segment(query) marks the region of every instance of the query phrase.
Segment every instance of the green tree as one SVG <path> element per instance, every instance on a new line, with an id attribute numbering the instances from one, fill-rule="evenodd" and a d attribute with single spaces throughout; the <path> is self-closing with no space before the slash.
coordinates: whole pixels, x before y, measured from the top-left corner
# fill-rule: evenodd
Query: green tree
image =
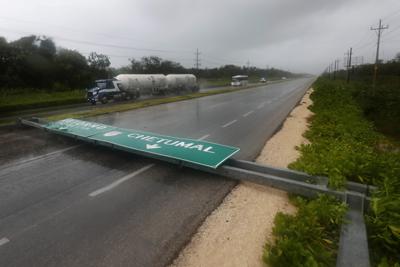
<path id="1" fill-rule="evenodd" d="M 39 37 L 39 42 L 40 40 L 39 47 L 39 53 L 43 56 L 49 59 L 53 59 L 56 54 L 56 47 L 54 42 L 52 39 L 45 36 L 41 37 Z"/>
<path id="2" fill-rule="evenodd" d="M 142 57 L 140 61 L 134 59 L 130 59 L 132 65 L 130 65 L 132 73 L 139 73 L 154 74 L 159 73 L 163 74 L 178 73 L 183 73 L 187 71 L 180 63 L 168 60 L 163 60 L 162 58 L 155 56 L 151 56 L 147 57 Z"/>
<path id="3" fill-rule="evenodd" d="M 129 73 L 138 73 L 136 74 L 144 73 L 143 67 L 141 62 L 136 60 L 133 58 L 131 59 L 130 60 L 131 64 L 130 65 L 130 69 Z M 119 72 L 122 73 L 124 72 Z"/>
<path id="4" fill-rule="evenodd" d="M 92 77 L 92 79 L 97 79 L 104 78 L 102 79 L 109 77 L 111 74 L 111 70 L 110 72 L 109 67 L 111 63 L 108 56 L 103 54 L 99 54 L 95 52 L 91 52 L 87 59 Z"/>
<path id="5" fill-rule="evenodd" d="M 395 59 L 393 59 L 397 62 L 400 62 L 400 52 L 399 52 L 397 53 L 396 54 Z"/>
<path id="6" fill-rule="evenodd" d="M 103 54 L 99 54 L 95 52 L 91 52 L 89 56 L 88 57 L 88 62 L 90 67 L 97 70 L 105 70 L 109 67 L 111 63 L 108 56 Z"/>
<path id="7" fill-rule="evenodd" d="M 88 84 L 91 80 L 91 76 L 89 71 L 89 67 L 85 57 L 75 50 L 61 49 L 57 54 L 56 60 L 57 72 L 57 81 L 67 88 L 79 88 L 83 87 Z"/>

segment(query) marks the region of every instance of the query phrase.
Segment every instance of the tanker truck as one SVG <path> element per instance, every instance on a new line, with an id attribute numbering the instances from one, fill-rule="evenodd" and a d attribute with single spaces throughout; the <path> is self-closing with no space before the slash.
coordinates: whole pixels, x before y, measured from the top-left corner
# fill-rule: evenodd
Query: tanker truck
<path id="1" fill-rule="evenodd" d="M 139 98 L 142 95 L 150 95 L 148 94 L 158 95 L 175 92 L 180 92 L 183 90 L 198 91 L 199 88 L 195 76 L 191 74 L 170 74 L 166 76 L 162 74 L 121 74 L 111 79 L 96 80 L 93 88 L 87 90 L 87 102 L 94 104 L 100 102 L 104 104 L 112 99 L 117 100 L 127 100 Z"/>
<path id="2" fill-rule="evenodd" d="M 111 79 L 96 80 L 93 88 L 87 90 L 87 101 L 93 104 L 100 102 L 104 104 L 113 99 L 116 100 L 127 100 L 139 98 L 141 94 L 164 94 L 168 88 L 165 75 L 161 74 L 121 74 Z"/>

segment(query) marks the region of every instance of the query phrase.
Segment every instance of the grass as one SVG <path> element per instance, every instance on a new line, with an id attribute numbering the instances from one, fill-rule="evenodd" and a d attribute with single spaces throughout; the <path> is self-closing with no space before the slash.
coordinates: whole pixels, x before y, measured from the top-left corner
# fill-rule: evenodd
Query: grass
<path id="1" fill-rule="evenodd" d="M 0 90 L 0 112 L 3 113 L 16 111 L 20 110 L 44 107 L 63 105 L 70 104 L 81 103 L 85 102 L 85 91 L 81 90 L 59 91 L 51 92 L 43 90 L 33 90 L 26 89 L 24 90 Z"/>
<path id="2" fill-rule="evenodd" d="M 228 78 L 224 78 L 220 79 L 199 79 L 199 82 L 200 88 L 205 88 L 218 87 L 229 86 L 231 82 L 232 81 Z"/>

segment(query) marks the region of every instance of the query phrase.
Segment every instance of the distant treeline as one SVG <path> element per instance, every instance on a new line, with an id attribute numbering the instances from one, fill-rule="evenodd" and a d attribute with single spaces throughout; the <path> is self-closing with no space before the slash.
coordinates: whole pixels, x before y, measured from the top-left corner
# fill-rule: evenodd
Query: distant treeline
<path id="1" fill-rule="evenodd" d="M 377 80 L 378 82 L 383 79 L 385 82 L 389 76 L 400 77 L 400 54 L 398 59 L 397 56 L 395 59 L 391 60 L 386 63 L 381 63 L 378 65 L 377 76 Z M 363 64 L 365 65 L 353 66 L 350 70 L 350 79 L 352 80 L 361 81 L 372 82 L 374 73 L 374 64 Z M 336 77 L 343 78 L 347 78 L 347 70 L 341 70 L 336 73 Z M 324 74 L 333 77 L 333 72 L 331 74 L 327 73 Z"/>
<path id="2" fill-rule="evenodd" d="M 179 63 L 153 56 L 144 57 L 139 60 L 134 59 L 130 59 L 130 65 L 119 68 L 110 68 L 111 63 L 108 56 L 94 52 L 90 53 L 88 57 L 83 56 L 79 51 L 56 47 L 53 39 L 43 36 L 30 35 L 8 43 L 5 38 L 0 37 L 0 89 L 19 89 L 30 88 L 54 90 L 61 90 L 85 88 L 89 86 L 96 79 L 110 78 L 122 73 L 194 73 L 198 78 L 213 79 L 229 79 L 232 75 L 244 74 L 255 78 L 264 77 L 271 78 L 300 76 L 286 71 L 272 68 L 268 69 L 230 65 L 226 65 L 218 68 L 203 69 L 185 68 Z"/>

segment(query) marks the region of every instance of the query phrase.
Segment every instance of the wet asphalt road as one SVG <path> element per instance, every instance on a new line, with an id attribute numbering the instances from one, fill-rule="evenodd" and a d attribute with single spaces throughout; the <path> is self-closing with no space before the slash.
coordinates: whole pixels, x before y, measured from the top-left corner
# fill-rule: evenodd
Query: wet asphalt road
<path id="1" fill-rule="evenodd" d="M 0 131 L 0 249 L 0 266 L 163 266 L 171 262 L 208 214 L 218 205 L 235 184 L 234 181 L 211 175 L 124 153 L 96 147 L 46 133 L 35 129 L 24 128 Z M 270 137 L 299 100 L 313 79 L 298 79 L 263 87 L 207 97 L 97 117 L 90 120 L 127 128 L 149 131 L 163 134 L 207 140 L 240 147 L 241 151 L 234 158 L 251 160 L 256 156 L 266 140 Z"/>

